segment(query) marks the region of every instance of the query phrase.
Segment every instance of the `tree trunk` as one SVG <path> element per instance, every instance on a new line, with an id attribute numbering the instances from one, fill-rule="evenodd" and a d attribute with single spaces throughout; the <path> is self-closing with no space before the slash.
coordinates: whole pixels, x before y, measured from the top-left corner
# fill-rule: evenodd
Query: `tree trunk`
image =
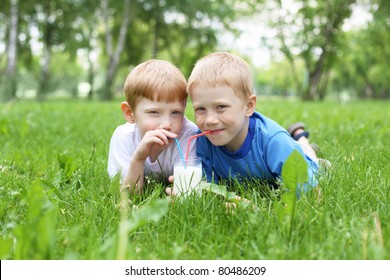
<path id="1" fill-rule="evenodd" d="M 317 70 L 309 74 L 309 83 L 308 88 L 304 97 L 304 100 L 314 100 L 318 94 L 318 89 L 320 81 L 321 81 L 322 71 L 321 69 L 317 69 Z"/>
<path id="2" fill-rule="evenodd" d="M 37 101 L 45 101 L 46 97 L 49 90 L 50 68 L 51 54 L 53 31 L 53 27 L 49 20 L 51 14 L 53 2 L 49 0 L 45 2 L 44 10 L 45 16 L 45 22 L 43 35 L 44 41 L 44 45 L 43 56 L 41 60 L 41 73 L 40 77 L 38 90 L 37 95 Z"/>
<path id="3" fill-rule="evenodd" d="M 44 101 L 46 98 L 47 93 L 49 90 L 49 86 L 48 88 L 50 75 L 49 72 L 49 67 L 51 58 L 50 47 L 46 43 L 43 56 L 41 64 L 41 72 L 37 96 L 37 100 L 40 101 Z"/>
<path id="4" fill-rule="evenodd" d="M 152 57 L 153 58 L 157 58 L 158 54 L 158 43 L 160 26 L 160 22 L 158 18 L 156 18 L 154 22 L 155 23 L 154 28 L 153 44 Z"/>
<path id="5" fill-rule="evenodd" d="M 10 0 L 10 25 L 8 42 L 7 51 L 7 60 L 6 71 L 5 75 L 2 80 L 2 93 L 4 101 L 8 101 L 16 97 L 17 83 L 16 70 L 18 49 L 17 51 L 18 22 L 19 13 L 18 6 L 18 0 Z"/>
<path id="6" fill-rule="evenodd" d="M 318 91 L 318 96 L 320 101 L 323 101 L 325 98 L 327 91 L 328 84 L 330 76 L 330 72 L 328 71 L 326 71 L 323 75 L 322 82 L 320 84 Z"/>
<path id="7" fill-rule="evenodd" d="M 109 60 L 105 80 L 106 80 L 102 97 L 103 100 L 111 100 L 113 96 L 113 92 L 112 85 L 113 85 L 118 66 L 120 56 L 123 50 L 125 41 L 127 35 L 130 13 L 130 0 L 124 0 L 124 7 L 123 12 L 124 16 L 121 24 L 117 46 L 114 53 L 113 48 L 111 28 L 109 26 L 108 3 L 108 0 L 102 0 L 101 4 L 106 32 L 106 50 Z"/>
<path id="8" fill-rule="evenodd" d="M 304 100 L 313 100 L 316 98 L 324 99 L 325 95 L 325 87 L 323 90 L 321 97 L 319 93 L 319 88 L 323 74 L 326 69 L 324 69 L 325 59 L 327 62 L 327 68 L 331 67 L 332 62 L 329 60 L 330 54 L 328 51 L 329 47 L 334 45 L 337 38 L 337 31 L 341 32 L 340 28 L 343 22 L 348 15 L 348 13 L 338 12 L 335 15 L 331 14 L 327 15 L 327 23 L 326 28 L 324 34 L 324 41 L 321 46 L 322 52 L 318 60 L 315 64 L 314 69 L 309 75 L 309 83 L 308 87 L 305 91 L 303 97 Z M 354 0 L 349 0 L 342 3 L 342 6 L 338 7 L 339 11 L 345 10 L 356 1 Z M 310 65 L 306 62 L 306 67 L 310 70 Z"/>
<path id="9" fill-rule="evenodd" d="M 321 81 L 321 79 L 323 72 L 323 67 L 325 59 L 327 55 L 327 53 L 325 49 L 327 47 L 322 47 L 322 52 L 319 58 L 315 64 L 314 70 L 310 72 L 309 71 L 309 75 L 308 86 L 303 96 L 303 100 L 314 100 L 317 96 L 318 98 L 318 88 Z M 327 44 L 324 45 L 327 46 Z"/>
<path id="10" fill-rule="evenodd" d="M 92 100 L 94 91 L 94 81 L 95 75 L 94 68 L 92 60 L 90 56 L 90 49 L 88 49 L 88 55 L 87 53 L 88 61 L 88 83 L 90 84 L 90 88 L 88 94 L 88 99 L 91 100 Z"/>
<path id="11" fill-rule="evenodd" d="M 291 52 L 286 42 L 285 33 L 284 35 L 283 28 L 282 29 L 284 19 L 279 17 L 278 18 L 278 23 L 276 27 L 278 31 L 278 37 L 282 45 L 281 51 L 286 57 L 290 67 L 294 85 L 296 93 L 299 94 L 302 90 L 302 83 L 301 83 L 297 73 L 297 69 L 296 69 L 294 56 Z M 279 9 L 283 9 L 282 1 L 278 0 L 277 2 Z"/>

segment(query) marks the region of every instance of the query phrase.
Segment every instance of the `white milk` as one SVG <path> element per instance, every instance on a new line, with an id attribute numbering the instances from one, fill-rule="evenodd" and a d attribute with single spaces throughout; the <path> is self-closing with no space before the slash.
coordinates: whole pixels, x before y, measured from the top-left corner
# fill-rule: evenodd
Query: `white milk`
<path id="1" fill-rule="evenodd" d="M 175 161 L 174 170 L 174 179 L 173 190 L 176 195 L 180 195 L 183 194 L 187 195 L 193 191 L 198 186 L 202 179 L 202 167 L 200 159 L 188 159 L 186 168 L 183 164 L 182 160 Z"/>

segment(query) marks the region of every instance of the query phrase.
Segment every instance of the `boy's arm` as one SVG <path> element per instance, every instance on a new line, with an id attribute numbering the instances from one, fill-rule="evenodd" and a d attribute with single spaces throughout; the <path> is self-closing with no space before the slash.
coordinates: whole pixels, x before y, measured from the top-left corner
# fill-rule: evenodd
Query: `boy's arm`
<path id="1" fill-rule="evenodd" d="M 311 160 L 304 153 L 300 145 L 287 134 L 286 133 L 280 132 L 273 136 L 270 140 L 267 147 L 267 164 L 270 170 L 275 177 L 281 178 L 281 173 L 283 166 L 288 158 L 295 149 L 303 156 L 305 160 L 308 165 L 308 181 L 302 186 L 297 186 L 298 190 L 306 192 L 310 188 L 316 187 L 317 183 L 315 176 L 317 169 L 318 169 L 316 163 Z"/>
<path id="2" fill-rule="evenodd" d="M 156 160 L 161 152 L 168 147 L 173 138 L 177 137 L 176 134 L 163 129 L 147 131 L 136 149 L 133 154 L 131 158 L 130 163 L 126 177 L 123 183 L 123 188 L 129 188 L 130 193 L 134 192 L 138 193 L 142 192 L 144 184 L 144 178 L 145 162 L 148 156 L 153 163 Z"/>
<path id="3" fill-rule="evenodd" d="M 125 188 L 129 189 L 130 194 L 131 193 L 139 193 L 143 190 L 144 180 L 144 170 L 145 160 L 147 159 L 137 159 L 134 155 L 131 159 L 126 177 L 125 178 L 122 185 L 122 189 Z"/>
<path id="4" fill-rule="evenodd" d="M 128 135 L 122 131 L 124 131 L 123 126 L 119 126 L 114 132 L 110 141 L 107 170 L 111 179 L 119 173 L 121 174 L 121 182 L 122 184 L 127 172 L 131 156 L 136 147 L 133 143 L 128 141 Z"/>

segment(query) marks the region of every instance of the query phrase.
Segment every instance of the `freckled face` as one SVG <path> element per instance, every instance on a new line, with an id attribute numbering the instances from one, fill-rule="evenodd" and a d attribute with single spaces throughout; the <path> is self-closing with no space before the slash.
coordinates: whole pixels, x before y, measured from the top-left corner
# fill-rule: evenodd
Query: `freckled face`
<path id="1" fill-rule="evenodd" d="M 185 102 L 181 101 L 169 102 L 171 103 L 153 101 L 149 99 L 145 98 L 141 98 L 137 103 L 136 109 L 132 112 L 132 116 L 136 121 L 141 133 L 141 137 L 143 137 L 147 131 L 158 129 L 164 129 L 171 132 L 175 133 L 179 135 L 182 127 L 184 116 L 185 107 Z"/>
<path id="2" fill-rule="evenodd" d="M 227 86 L 218 86 L 213 88 L 207 87 L 197 87 L 190 93 L 195 113 L 196 123 L 199 128 L 202 132 L 210 130 L 213 132 L 205 136 L 210 140 L 213 145 L 220 146 L 224 146 L 230 151 L 237 151 L 243 143 L 247 135 L 248 131 L 249 117 L 246 110 L 247 106 L 243 98 L 238 97 L 233 90 L 233 89 Z"/>

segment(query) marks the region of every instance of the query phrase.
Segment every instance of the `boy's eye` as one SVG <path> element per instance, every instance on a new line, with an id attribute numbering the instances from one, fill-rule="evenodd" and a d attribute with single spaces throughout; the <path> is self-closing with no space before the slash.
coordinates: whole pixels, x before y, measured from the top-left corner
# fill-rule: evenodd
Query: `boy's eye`
<path id="1" fill-rule="evenodd" d="M 216 108 L 217 110 L 221 110 L 227 107 L 226 105 L 217 105 Z"/>
<path id="2" fill-rule="evenodd" d="M 197 107 L 199 108 L 195 108 L 195 113 L 201 113 L 205 112 L 205 108 L 201 107 Z"/>
<path id="3" fill-rule="evenodd" d="M 183 115 L 182 114 L 182 112 L 180 111 L 176 111 L 172 112 L 172 115 L 177 116 Z"/>
<path id="4" fill-rule="evenodd" d="M 160 113 L 157 111 L 149 111 L 148 114 L 150 114 L 155 115 Z"/>

